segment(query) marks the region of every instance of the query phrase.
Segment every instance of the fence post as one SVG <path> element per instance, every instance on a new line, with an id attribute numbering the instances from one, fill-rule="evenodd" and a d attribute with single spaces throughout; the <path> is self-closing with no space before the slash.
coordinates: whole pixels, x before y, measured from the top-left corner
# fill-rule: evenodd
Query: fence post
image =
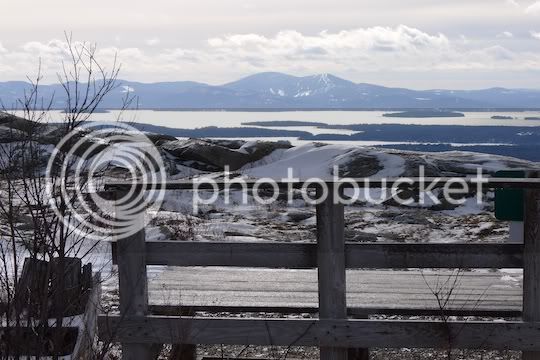
<path id="1" fill-rule="evenodd" d="M 171 350 L 168 360 L 197 360 L 197 346 L 192 344 L 173 344 Z M 190 309 L 182 309 L 179 315 L 184 316 L 195 316 L 195 312 Z"/>
<path id="2" fill-rule="evenodd" d="M 536 322 L 540 321 L 540 189 L 525 189 L 525 196 L 524 226 L 523 287 L 523 321 L 532 322 Z M 524 351 L 522 358 L 525 360 L 540 360 L 540 351 Z M 532 177 L 538 177 L 538 173 L 535 173 Z"/>
<path id="3" fill-rule="evenodd" d="M 146 265 L 145 232 L 143 227 L 141 230 L 130 236 L 126 237 L 119 237 L 117 240 L 117 259 L 118 269 L 120 313 L 122 317 L 127 316 L 147 316 L 148 310 L 147 273 Z M 155 358 L 155 349 L 153 346 L 144 344 L 122 343 L 122 358 L 128 360 L 142 359 L 147 360 Z M 116 195 L 117 201 L 127 194 L 117 190 Z M 116 221 L 121 221 L 122 217 L 117 206 Z M 144 213 L 140 213 L 140 218 L 141 224 L 144 224 Z"/>
<path id="4" fill-rule="evenodd" d="M 349 348 L 348 351 L 348 360 L 369 360 L 369 349 L 367 348 Z M 363 317 L 366 318 L 368 317 Z"/>
<path id="5" fill-rule="evenodd" d="M 328 182 L 328 196 L 316 207 L 317 227 L 318 290 L 319 298 L 319 319 L 347 319 L 346 294 L 345 248 L 344 235 L 344 205 L 335 203 L 335 191 L 338 184 Z M 320 347 L 320 360 L 347 360 L 347 348 L 325 347 Z M 322 197 L 322 189 L 317 188 L 317 199 Z"/>

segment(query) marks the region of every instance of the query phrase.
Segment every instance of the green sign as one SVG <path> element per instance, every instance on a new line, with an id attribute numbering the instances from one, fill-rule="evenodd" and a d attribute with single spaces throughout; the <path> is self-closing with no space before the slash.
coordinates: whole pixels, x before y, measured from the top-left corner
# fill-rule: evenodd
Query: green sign
<path id="1" fill-rule="evenodd" d="M 495 215 L 497 219 L 505 221 L 523 221 L 524 217 L 524 189 L 495 189 Z M 505 178 L 526 178 L 526 172 L 522 170 L 503 170 L 495 173 L 494 177 Z"/>

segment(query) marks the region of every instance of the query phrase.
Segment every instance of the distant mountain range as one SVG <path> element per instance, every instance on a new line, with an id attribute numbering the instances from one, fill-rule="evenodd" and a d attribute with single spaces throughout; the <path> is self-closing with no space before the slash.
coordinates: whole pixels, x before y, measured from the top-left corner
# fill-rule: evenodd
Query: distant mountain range
<path id="1" fill-rule="evenodd" d="M 147 109 L 259 109 L 272 110 L 295 109 L 317 110 L 338 109 L 434 109 L 540 109 L 540 90 L 493 88 L 481 90 L 413 90 L 402 88 L 392 88 L 363 83 L 356 83 L 328 74 L 299 77 L 273 72 L 255 74 L 227 84 L 216 86 L 190 81 L 147 83 L 120 81 L 121 85 L 107 96 L 100 107 L 110 109 L 119 108 L 127 91 L 138 97 L 140 108 Z M 11 108 L 30 86 L 27 82 L 12 81 L 0 83 L 0 99 L 5 107 Z M 60 84 L 40 86 L 40 93 L 46 100 L 54 95 L 53 108 L 64 109 L 65 95 Z"/>

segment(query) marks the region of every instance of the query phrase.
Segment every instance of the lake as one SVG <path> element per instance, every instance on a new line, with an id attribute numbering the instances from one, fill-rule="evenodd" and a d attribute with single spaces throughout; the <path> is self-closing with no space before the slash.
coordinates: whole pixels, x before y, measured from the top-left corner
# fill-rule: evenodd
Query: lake
<path id="1" fill-rule="evenodd" d="M 383 117 L 384 111 L 295 111 L 273 112 L 241 111 L 171 111 L 133 110 L 122 112 L 114 110 L 107 113 L 97 113 L 92 115 L 91 120 L 100 121 L 121 121 L 150 124 L 139 129 L 172 135 L 171 130 L 163 127 L 189 130 L 174 131 L 176 138 L 217 136 L 221 138 L 233 137 L 242 139 L 287 140 L 294 145 L 301 145 L 308 142 L 317 141 L 332 143 L 388 147 L 396 149 L 428 152 L 457 150 L 478 152 L 509 156 L 540 162 L 540 120 L 525 120 L 526 117 L 540 117 L 540 111 L 490 112 L 461 112 L 466 116 L 451 118 L 407 118 Z M 220 136 L 218 131 L 199 131 L 194 129 L 209 127 L 245 127 L 242 123 L 257 121 L 297 121 L 326 123 L 332 125 L 347 125 L 356 124 L 363 128 L 370 127 L 364 137 L 359 135 L 365 130 L 319 128 L 313 125 L 288 127 L 278 126 L 260 128 L 262 132 L 270 130 L 278 130 L 275 135 L 270 134 L 260 135 L 257 131 L 239 132 L 225 132 L 229 135 Z M 64 115 L 59 111 L 49 111 L 48 121 L 61 121 Z M 294 130 L 313 135 L 300 138 L 286 133 Z M 490 119 L 496 115 L 510 116 L 514 119 Z M 505 131 L 502 127 L 513 127 Z M 469 132 L 463 127 L 471 127 Z M 150 125 L 160 127 L 152 129 Z M 204 135 L 212 132 L 215 135 Z"/>
<path id="2" fill-rule="evenodd" d="M 259 112 L 249 111 L 245 112 L 227 111 L 165 111 L 143 110 L 130 110 L 123 113 L 121 117 L 123 121 L 135 122 L 175 128 L 187 128 L 191 129 L 210 126 L 225 127 L 239 127 L 243 122 L 262 121 L 285 120 L 320 122 L 331 124 L 407 124 L 430 125 L 454 125 L 477 126 L 483 125 L 494 126 L 540 126 L 540 120 L 524 120 L 525 117 L 540 117 L 540 111 L 508 112 L 463 112 L 466 117 L 446 118 L 391 118 L 382 116 L 389 111 L 295 111 L 273 112 Z M 98 121 L 116 121 L 120 115 L 119 111 L 113 110 L 108 113 L 93 114 L 92 119 Z M 58 121 L 62 119 L 63 114 L 59 111 L 49 111 L 50 121 Z M 497 120 L 490 118 L 495 115 L 511 116 L 516 118 L 511 120 Z M 319 129 L 302 127 L 302 130 L 319 133 Z M 348 133 L 342 131 L 334 130 L 331 133 Z"/>

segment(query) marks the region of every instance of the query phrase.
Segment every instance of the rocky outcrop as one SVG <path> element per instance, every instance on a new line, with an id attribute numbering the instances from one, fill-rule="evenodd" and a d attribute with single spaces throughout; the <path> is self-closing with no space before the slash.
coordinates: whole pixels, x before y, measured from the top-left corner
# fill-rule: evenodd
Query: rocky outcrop
<path id="1" fill-rule="evenodd" d="M 8 113 L 0 112 L 0 143 L 5 143 L 22 140 L 28 138 L 28 134 L 32 131 L 35 131 L 44 126 L 42 125 Z"/>
<path id="2" fill-rule="evenodd" d="M 151 133 L 147 133 L 146 135 L 150 141 L 156 145 L 156 146 L 160 146 L 168 142 L 173 141 L 177 141 L 177 138 L 173 136 L 168 135 Z"/>
<path id="3" fill-rule="evenodd" d="M 223 143 L 215 141 L 209 141 L 201 139 L 190 139 L 186 141 L 180 140 L 165 142 L 161 146 L 165 151 L 173 156 L 178 160 L 184 162 L 191 162 L 195 166 L 206 165 L 208 170 L 223 170 L 225 166 L 229 166 L 230 170 L 234 171 L 249 163 L 256 161 L 268 155 L 277 149 L 291 147 L 290 143 L 286 142 L 271 142 L 259 141 L 243 143 L 242 146 L 236 149 L 230 145 L 236 146 L 240 144 L 231 142 Z M 230 147 L 223 146 L 226 144 Z"/>
<path id="4" fill-rule="evenodd" d="M 426 153 L 367 148 L 365 151 L 360 151 L 350 157 L 350 159 L 340 166 L 340 174 L 352 177 L 367 177 L 375 175 L 378 171 L 383 169 L 384 165 L 381 161 L 381 155 L 388 155 L 397 156 L 403 159 L 404 163 L 401 170 L 399 168 L 399 176 L 410 177 L 416 177 L 420 175 L 420 169 L 423 168 L 424 176 L 430 177 L 447 176 L 460 176 L 477 175 L 477 168 L 481 168 L 483 173 L 488 174 L 492 174 L 501 169 L 538 169 L 538 164 L 533 162 L 514 158 L 487 154 L 455 151 L 434 153 Z"/>
<path id="5" fill-rule="evenodd" d="M 375 156 L 365 153 L 359 152 L 353 155 L 349 161 L 339 167 L 340 177 L 368 177 L 377 174 L 383 167 L 379 160 Z"/>
<path id="6" fill-rule="evenodd" d="M 300 209 L 291 209 L 287 212 L 286 217 L 288 221 L 296 222 L 300 222 L 308 219 L 314 216 L 316 214 L 313 212 Z"/>
<path id="7" fill-rule="evenodd" d="M 22 131 L 4 126 L 0 126 L 0 143 L 7 143 L 15 141 L 24 139 L 26 134 Z"/>

